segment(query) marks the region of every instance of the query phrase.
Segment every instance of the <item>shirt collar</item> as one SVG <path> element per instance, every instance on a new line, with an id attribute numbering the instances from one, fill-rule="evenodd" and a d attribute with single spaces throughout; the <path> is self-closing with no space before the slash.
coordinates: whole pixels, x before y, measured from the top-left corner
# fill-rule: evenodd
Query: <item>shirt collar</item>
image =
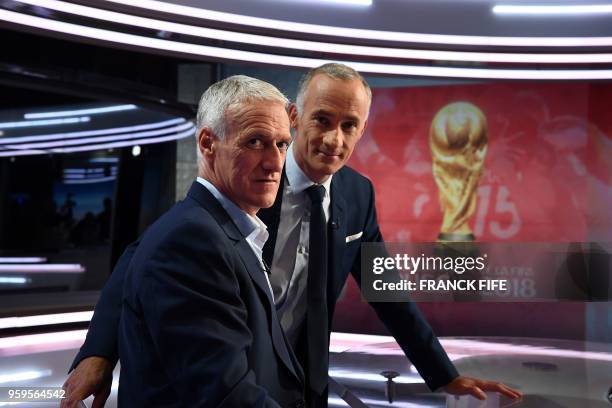
<path id="1" fill-rule="evenodd" d="M 248 214 L 220 192 L 214 185 L 204 178 L 197 177 L 197 181 L 205 187 L 219 202 L 229 215 L 241 233 L 246 238 L 252 238 L 259 248 L 260 242 L 262 248 L 268 237 L 267 226 L 256 216 L 254 217 Z"/>
<path id="2" fill-rule="evenodd" d="M 292 143 L 289 148 L 286 159 L 285 166 L 285 170 L 291 191 L 296 194 L 302 192 L 315 183 L 311 180 L 308 177 L 298 165 L 295 159 L 293 146 L 295 145 Z M 325 187 L 326 196 L 329 195 L 330 187 L 333 176 L 332 175 L 320 185 Z"/>

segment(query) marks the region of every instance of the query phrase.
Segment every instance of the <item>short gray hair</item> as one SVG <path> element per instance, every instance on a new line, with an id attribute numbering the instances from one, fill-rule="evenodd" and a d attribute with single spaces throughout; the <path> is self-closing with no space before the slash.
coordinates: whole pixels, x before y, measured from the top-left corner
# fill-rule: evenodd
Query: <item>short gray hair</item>
<path id="1" fill-rule="evenodd" d="M 368 113 L 371 104 L 372 96 L 372 92 L 370 87 L 366 80 L 354 69 L 346 65 L 338 63 L 328 63 L 312 69 L 307 72 L 299 81 L 296 102 L 298 114 L 302 114 L 304 103 L 304 98 L 306 90 L 312 79 L 319 74 L 325 75 L 331 78 L 342 80 L 360 80 L 365 90 L 368 97 Z"/>
<path id="2" fill-rule="evenodd" d="M 219 139 L 223 140 L 225 136 L 225 115 L 229 107 L 254 101 L 266 101 L 282 103 L 286 108 L 290 101 L 277 88 L 270 84 L 261 80 L 242 75 L 236 75 L 224 79 L 211 85 L 203 94 L 199 103 L 197 115 L 197 126 L 196 139 L 202 128 L 209 127 Z"/>

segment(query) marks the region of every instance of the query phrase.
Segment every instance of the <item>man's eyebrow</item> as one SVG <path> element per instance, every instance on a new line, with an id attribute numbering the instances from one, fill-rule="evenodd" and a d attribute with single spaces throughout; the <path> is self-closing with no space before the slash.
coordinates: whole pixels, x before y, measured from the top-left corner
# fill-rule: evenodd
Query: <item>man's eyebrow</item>
<path id="1" fill-rule="evenodd" d="M 354 115 L 349 113 L 349 114 L 344 115 L 342 118 L 343 122 L 345 120 L 355 121 L 354 122 L 360 123 L 361 121 L 358 115 Z M 332 116 L 334 115 L 330 112 L 324 109 L 316 109 L 312 114 L 312 116 L 320 115 L 327 116 Z"/>
<path id="2" fill-rule="evenodd" d="M 314 111 L 313 110 L 312 116 L 319 115 L 331 116 L 332 114 L 324 109 L 318 109 Z"/>

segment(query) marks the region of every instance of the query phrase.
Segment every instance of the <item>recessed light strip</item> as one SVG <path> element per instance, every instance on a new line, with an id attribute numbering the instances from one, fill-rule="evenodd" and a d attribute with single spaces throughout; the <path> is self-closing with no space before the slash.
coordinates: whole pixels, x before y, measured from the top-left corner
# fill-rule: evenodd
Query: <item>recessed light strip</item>
<path id="1" fill-rule="evenodd" d="M 14 317 L 0 318 L 0 329 L 19 328 L 59 324 L 86 322 L 90 321 L 93 315 L 93 311 L 85 311 L 83 312 L 62 313 Z"/>
<path id="2" fill-rule="evenodd" d="M 43 263 L 47 262 L 47 258 L 45 257 L 0 257 L 0 264 L 4 264 L 8 263 L 12 264 L 15 263 L 20 264 L 29 263 L 27 264 L 34 263 Z"/>
<path id="3" fill-rule="evenodd" d="M 84 138 L 66 140 L 62 140 L 51 142 L 44 141 L 46 142 L 18 144 L 11 145 L 4 142 L 0 138 L 0 148 L 20 150 L 21 149 L 47 149 L 56 147 L 71 146 L 86 144 L 108 142 L 113 141 L 126 140 L 146 137 L 164 135 L 171 133 L 181 132 L 187 129 L 193 130 L 195 126 L 190 122 L 183 123 L 185 124 L 159 130 L 123 134 L 112 136 L 104 136 Z"/>
<path id="4" fill-rule="evenodd" d="M 115 134 L 120 133 L 134 132 L 165 127 L 186 122 L 186 120 L 182 118 L 178 118 L 169 120 L 140 125 L 129 126 L 116 128 L 112 128 L 93 130 L 74 132 L 50 134 L 46 135 L 27 136 L 8 138 L 0 138 L 0 144 L 44 141 L 94 136 Z"/>
<path id="5" fill-rule="evenodd" d="M 574 15 L 597 14 L 612 14 L 612 5 L 608 4 L 593 4 L 589 5 L 585 4 L 581 5 L 534 5 L 525 4 L 521 5 L 497 5 L 493 7 L 493 13 L 505 15 Z"/>
<path id="6" fill-rule="evenodd" d="M 85 272 L 85 268 L 79 264 L 38 264 L 26 265 L 14 264 L 12 265 L 0 265 L 0 273 L 81 273 Z"/>
<path id="7" fill-rule="evenodd" d="M 300 40 L 280 38 L 213 29 L 146 18 L 53 0 L 16 0 L 22 3 L 33 5 L 95 19 L 162 31 L 195 36 L 202 38 L 241 43 L 246 44 L 289 49 L 357 56 L 404 59 L 458 61 L 489 62 L 520 63 L 612 63 L 612 54 L 607 53 L 595 54 L 540 54 L 518 53 L 494 53 L 424 50 L 362 46 Z"/>
<path id="8" fill-rule="evenodd" d="M 28 113 L 24 114 L 24 119 L 35 119 L 50 118 L 71 116 L 86 115 L 92 115 L 106 113 L 116 112 L 137 109 L 137 105 L 129 104 L 127 105 L 121 105 L 98 108 L 82 109 L 78 110 L 64 111 L 51 112 L 35 113 Z"/>
<path id="9" fill-rule="evenodd" d="M 0 129 L 7 129 L 28 127 L 49 126 L 65 124 L 72 124 L 86 122 L 90 121 L 90 117 L 84 116 L 86 117 L 70 118 L 56 119 L 40 120 L 9 122 L 4 122 L 0 123 Z"/>
<path id="10" fill-rule="evenodd" d="M 0 151 L 0 157 L 26 156 L 48 154 L 71 153 L 76 152 L 91 151 L 127 147 L 147 144 L 160 143 L 177 140 L 193 136 L 194 134 L 195 127 L 194 127 L 184 132 L 170 136 L 144 139 L 137 139 L 125 142 L 119 142 L 98 144 L 75 147 L 67 148 L 56 148 L 48 150 L 27 150 L 5 151 Z"/>
<path id="11" fill-rule="evenodd" d="M 107 143 L 92 145 L 68 148 L 60 148 L 52 149 L 45 153 L 69 153 L 87 151 L 105 149 L 109 149 L 127 147 L 131 146 L 166 142 L 180 139 L 194 135 L 194 128 L 174 135 L 154 138 L 138 139 L 121 142 Z"/>
<path id="12" fill-rule="evenodd" d="M 24 285 L 30 282 L 32 280 L 31 279 L 24 277 L 12 277 L 0 276 L 0 284 L 9 285 Z"/>
<path id="13" fill-rule="evenodd" d="M 80 179 L 81 180 L 75 179 L 66 179 L 61 182 L 64 184 L 89 184 L 105 182 L 112 181 L 116 180 L 116 176 L 109 176 L 107 177 L 96 178 Z"/>
<path id="14" fill-rule="evenodd" d="M 501 79 L 526 80 L 587 80 L 608 79 L 612 78 L 612 70 L 548 70 L 464 68 L 421 66 L 367 63 L 295 57 L 220 48 L 145 37 L 46 19 L 5 10 L 0 10 L 0 19 L 12 23 L 67 34 L 74 36 L 100 40 L 104 42 L 127 44 L 133 46 L 166 51 L 170 53 L 238 61 L 252 62 L 262 64 L 311 68 L 330 62 L 340 62 L 350 66 L 363 73 L 415 76 L 458 78 Z"/>
<path id="15" fill-rule="evenodd" d="M 149 11 L 153 10 L 165 13 L 188 17 L 267 29 L 273 28 L 284 31 L 335 37 L 354 38 L 392 42 L 461 45 L 541 47 L 593 47 L 612 46 L 612 37 L 513 37 L 471 36 L 436 34 L 411 33 L 361 29 L 310 24 L 263 18 L 222 12 L 152 0 L 140 0 L 136 2 L 132 0 L 103 0 L 106 2 L 126 5 L 132 7 L 137 7 Z"/>

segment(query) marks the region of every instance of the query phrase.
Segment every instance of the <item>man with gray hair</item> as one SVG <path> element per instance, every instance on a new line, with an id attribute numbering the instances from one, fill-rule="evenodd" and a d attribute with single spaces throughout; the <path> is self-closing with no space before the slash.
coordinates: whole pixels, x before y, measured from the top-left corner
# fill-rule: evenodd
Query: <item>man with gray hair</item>
<path id="1" fill-rule="evenodd" d="M 198 155 L 198 177 L 185 198 L 154 223 L 140 239 L 126 269 L 118 340 L 121 365 L 119 404 L 131 407 L 169 406 L 226 407 L 279 407 L 303 405 L 303 375 L 284 336 L 274 308 L 273 297 L 261 254 L 268 235 L 265 225 L 255 216 L 259 208 L 271 206 L 277 193 L 286 151 L 291 139 L 286 109 L 287 100 L 273 85 L 245 76 L 234 76 L 214 84 L 204 93 L 199 104 L 197 141 Z"/>

